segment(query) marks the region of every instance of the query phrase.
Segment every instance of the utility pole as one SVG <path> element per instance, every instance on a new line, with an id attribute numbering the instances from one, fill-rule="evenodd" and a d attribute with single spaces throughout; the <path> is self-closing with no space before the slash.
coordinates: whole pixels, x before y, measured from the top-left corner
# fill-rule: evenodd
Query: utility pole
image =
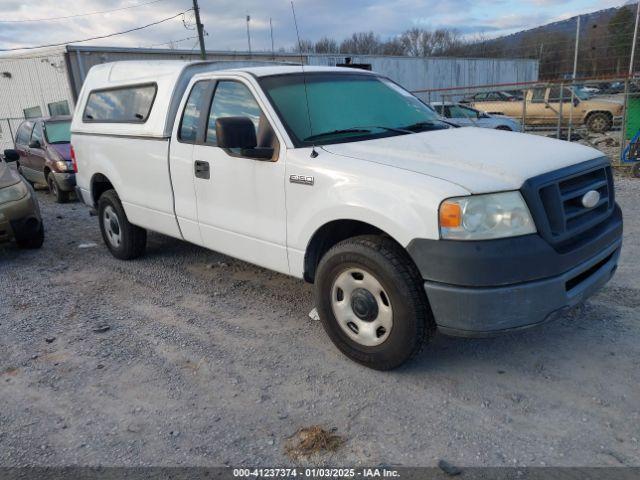
<path id="1" fill-rule="evenodd" d="M 201 59 L 206 61 L 206 52 L 205 48 L 203 30 L 203 26 L 200 19 L 200 13 L 198 4 L 197 0 L 193 0 L 193 7 L 195 15 L 196 22 L 196 26 L 199 40 L 200 48 Z"/>
<path id="2" fill-rule="evenodd" d="M 247 29 L 248 49 L 250 57 L 252 53 L 251 45 L 250 28 L 250 19 L 251 19 L 250 15 L 247 15 L 246 17 Z"/>
<path id="3" fill-rule="evenodd" d="M 275 60 L 275 55 L 274 42 L 273 31 L 272 18 L 270 18 L 270 23 L 271 41 L 271 47 L 273 60 Z"/>
<path id="4" fill-rule="evenodd" d="M 632 77 L 634 71 L 634 67 L 635 53 L 637 39 L 638 31 L 640 16 L 640 1 L 637 6 L 636 16 L 635 23 L 633 39 L 631 55 L 629 67 L 629 77 Z"/>
<path id="5" fill-rule="evenodd" d="M 574 104 L 575 100 L 575 84 L 577 73 L 578 57 L 580 32 L 581 18 L 579 15 L 577 19 L 576 35 L 575 44 L 574 61 L 572 77 L 571 100 L 569 122 L 567 138 L 568 141 L 571 142 L 572 129 L 573 125 L 573 112 L 575 108 L 576 108 Z"/>

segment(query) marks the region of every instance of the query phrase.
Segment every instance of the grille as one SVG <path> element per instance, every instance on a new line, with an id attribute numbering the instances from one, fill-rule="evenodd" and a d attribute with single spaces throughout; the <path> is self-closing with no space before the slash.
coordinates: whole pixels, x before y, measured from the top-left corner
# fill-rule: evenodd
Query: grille
<path id="1" fill-rule="evenodd" d="M 585 237 L 589 231 L 608 219 L 612 213 L 615 205 L 612 172 L 608 161 L 604 159 L 595 160 L 532 178 L 523 185 L 522 192 L 530 208 L 540 234 L 551 244 L 559 249 L 569 248 Z M 582 198 L 588 191 L 597 191 L 601 197 L 595 206 L 589 208 L 582 206 Z"/>

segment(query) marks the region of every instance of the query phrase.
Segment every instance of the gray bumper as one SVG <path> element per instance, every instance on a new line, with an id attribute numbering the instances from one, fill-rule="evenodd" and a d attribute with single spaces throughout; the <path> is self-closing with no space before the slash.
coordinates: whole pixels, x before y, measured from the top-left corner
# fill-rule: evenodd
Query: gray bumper
<path id="1" fill-rule="evenodd" d="M 58 188 L 62 191 L 71 192 L 75 191 L 76 183 L 75 173 L 53 173 L 55 180 L 58 184 Z"/>
<path id="2" fill-rule="evenodd" d="M 443 333 L 459 336 L 481 337 L 533 326 L 553 317 L 555 313 L 584 301 L 610 280 L 616 269 L 622 241 L 618 240 L 589 260 L 561 275 L 535 281 L 497 287 L 464 287 L 428 281 L 424 285 L 438 327 Z"/>

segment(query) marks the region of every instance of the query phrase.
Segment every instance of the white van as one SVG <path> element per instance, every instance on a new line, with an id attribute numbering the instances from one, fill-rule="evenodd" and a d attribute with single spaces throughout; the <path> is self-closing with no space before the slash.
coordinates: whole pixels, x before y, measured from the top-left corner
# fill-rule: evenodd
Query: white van
<path id="1" fill-rule="evenodd" d="M 72 125 L 72 143 L 79 197 L 96 210 L 106 245 L 116 258 L 131 259 L 143 254 L 147 230 L 163 233 L 315 284 L 317 310 L 327 332 L 339 349 L 352 359 L 375 369 L 392 369 L 409 359 L 437 329 L 452 335 L 481 336 L 533 326 L 592 295 L 614 275 L 621 247 L 622 215 L 614 199 L 613 177 L 608 160 L 596 149 L 536 136 L 474 128 L 453 128 L 406 90 L 375 73 L 343 68 L 276 66 L 223 70 L 216 63 L 150 62 L 134 61 L 93 66 L 80 93 Z"/>

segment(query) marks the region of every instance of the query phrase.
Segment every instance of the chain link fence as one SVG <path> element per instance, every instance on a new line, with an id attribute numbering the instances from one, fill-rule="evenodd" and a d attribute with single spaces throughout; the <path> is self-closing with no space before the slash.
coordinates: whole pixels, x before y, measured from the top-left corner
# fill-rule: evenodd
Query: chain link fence
<path id="1" fill-rule="evenodd" d="M 16 132 L 19 126 L 25 119 L 23 118 L 0 118 L 0 154 L 6 149 L 10 149 L 14 147 L 14 143 Z"/>
<path id="2" fill-rule="evenodd" d="M 640 81 L 611 77 L 582 79 L 575 81 L 556 81 L 472 86 L 447 89 L 426 89 L 413 92 L 449 120 L 462 126 L 471 126 L 512 130 L 589 145 L 604 152 L 616 166 L 630 166 L 640 155 L 640 146 L 635 148 L 635 142 L 640 143 Z"/>

